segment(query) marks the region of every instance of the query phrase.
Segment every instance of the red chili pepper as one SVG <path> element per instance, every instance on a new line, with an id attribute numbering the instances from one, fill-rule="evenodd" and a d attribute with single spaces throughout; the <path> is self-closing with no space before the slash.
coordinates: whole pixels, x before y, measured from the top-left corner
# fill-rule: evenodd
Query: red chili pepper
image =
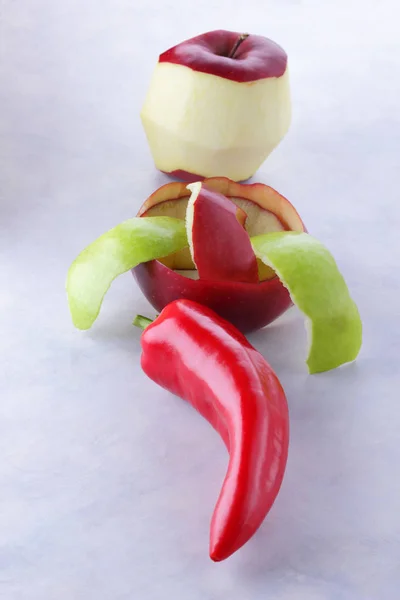
<path id="1" fill-rule="evenodd" d="M 153 322 L 143 317 L 137 317 L 135 324 L 141 326 L 147 325 L 141 339 L 142 349 L 141 365 L 145 373 L 159 385 L 187 401 L 203 415 L 220 434 L 230 454 L 228 469 L 212 518 L 210 536 L 210 558 L 215 561 L 226 559 L 248 541 L 260 526 L 277 496 L 284 474 L 288 452 L 289 426 L 287 402 L 282 386 L 272 369 L 262 356 L 234 326 L 218 316 L 212 310 L 192 301 L 182 299 L 170 303 Z"/>

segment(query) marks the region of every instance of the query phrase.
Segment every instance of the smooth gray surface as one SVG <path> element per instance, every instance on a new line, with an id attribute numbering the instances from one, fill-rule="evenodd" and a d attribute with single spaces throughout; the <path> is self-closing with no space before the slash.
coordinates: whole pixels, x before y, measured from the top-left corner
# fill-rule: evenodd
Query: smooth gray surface
<path id="1" fill-rule="evenodd" d="M 391 600 L 399 597 L 400 579 L 399 237 L 400 63 L 397 2 L 225 1 L 170 2 L 113 0 L 31 0 L 1 0 L 0 63 L 0 274 L 0 597 L 5 600 L 129 600 L 135 599 L 234 600 Z M 72 329 L 63 286 L 69 263 L 89 241 L 118 222 L 133 215 L 146 196 L 167 179 L 154 170 L 138 115 L 158 52 L 189 36 L 218 27 L 266 34 L 284 45 L 290 57 L 294 119 L 289 135 L 254 178 L 275 186 L 295 204 L 311 231 L 332 250 L 359 305 L 365 325 L 365 342 L 358 363 L 323 375 L 307 377 L 305 366 L 305 336 L 302 318 L 296 310 L 250 339 L 268 357 L 287 390 L 291 416 L 291 445 L 287 472 L 279 499 L 258 534 L 235 556 L 220 565 L 208 559 L 209 521 L 228 460 L 223 445 L 208 425 L 185 403 L 159 389 L 142 374 L 139 365 L 139 332 L 129 325 L 136 312 L 153 313 L 128 274 L 114 284 L 92 331 L 83 334 Z"/>

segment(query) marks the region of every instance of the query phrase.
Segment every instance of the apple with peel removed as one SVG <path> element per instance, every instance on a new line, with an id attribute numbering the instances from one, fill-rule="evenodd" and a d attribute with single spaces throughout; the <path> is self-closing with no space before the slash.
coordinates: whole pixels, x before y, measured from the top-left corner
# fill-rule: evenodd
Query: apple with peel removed
<path id="1" fill-rule="evenodd" d="M 292 304 L 289 294 L 272 269 L 257 260 L 259 282 L 253 283 L 236 281 L 199 279 L 189 248 L 185 248 L 163 259 L 149 261 L 141 264 L 133 269 L 133 273 L 143 293 L 156 310 L 160 311 L 171 301 L 180 298 L 187 298 L 205 304 L 245 332 L 261 328 L 274 320 L 289 308 Z M 269 186 L 262 184 L 241 184 L 222 177 L 204 179 L 203 186 L 226 197 L 247 214 L 245 229 L 250 237 L 270 232 L 289 231 L 305 232 L 305 227 L 299 215 L 289 201 Z M 185 220 L 188 203 L 191 194 L 185 183 L 175 182 L 161 187 L 145 201 L 138 213 L 140 217 L 168 216 Z M 212 247 L 219 230 L 213 226 L 211 212 L 208 243 Z"/>
<path id="2" fill-rule="evenodd" d="M 206 33 L 185 41 L 161 54 L 153 74 L 150 85 L 141 113 L 141 118 L 156 167 L 160 170 L 188 181 L 196 181 L 205 177 L 225 176 L 235 181 L 245 180 L 253 175 L 286 134 L 290 126 L 291 112 L 287 56 L 281 47 L 265 37 L 221 30 Z"/>

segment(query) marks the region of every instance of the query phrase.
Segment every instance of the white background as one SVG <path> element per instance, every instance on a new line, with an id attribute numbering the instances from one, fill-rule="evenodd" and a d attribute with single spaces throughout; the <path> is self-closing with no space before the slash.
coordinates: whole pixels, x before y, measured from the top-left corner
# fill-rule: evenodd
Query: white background
<path id="1" fill-rule="evenodd" d="M 1 0 L 0 51 L 0 354 L 0 597 L 6 600 L 155 600 L 167 598 L 190 600 L 332 600 L 394 600 L 400 593 L 399 231 L 400 51 L 397 1 L 198 1 L 184 3 L 149 0 Z M 213 564 L 208 557 L 209 521 L 228 460 L 223 445 L 207 423 L 185 403 L 149 382 L 139 368 L 140 333 L 129 324 L 136 313 L 154 314 L 129 273 L 113 285 L 96 325 L 86 334 L 72 329 L 63 286 L 68 265 L 79 251 L 102 232 L 134 214 L 145 198 L 168 179 L 154 170 L 138 115 L 158 53 L 188 37 L 217 27 L 267 35 L 281 44 L 289 53 L 294 119 L 288 136 L 253 179 L 273 185 L 295 204 L 311 232 L 325 243 L 334 254 L 364 317 L 364 345 L 357 363 L 319 376 L 308 376 L 305 368 L 306 340 L 301 314 L 294 308 L 272 326 L 250 337 L 275 368 L 287 392 L 291 419 L 291 448 L 285 480 L 276 504 L 258 533 L 242 550 L 224 563 Z"/>

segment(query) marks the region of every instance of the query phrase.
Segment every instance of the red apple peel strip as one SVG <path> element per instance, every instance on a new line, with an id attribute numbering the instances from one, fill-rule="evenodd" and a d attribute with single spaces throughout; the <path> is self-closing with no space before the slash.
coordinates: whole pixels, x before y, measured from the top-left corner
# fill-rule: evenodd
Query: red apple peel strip
<path id="1" fill-rule="evenodd" d="M 186 211 L 186 230 L 191 256 L 199 274 L 199 278 L 218 281 L 231 281 L 257 284 L 259 282 L 257 261 L 247 232 L 244 228 L 244 224 L 247 217 L 246 213 L 227 197 L 209 188 L 203 182 L 196 182 L 186 186 L 191 192 Z"/>

